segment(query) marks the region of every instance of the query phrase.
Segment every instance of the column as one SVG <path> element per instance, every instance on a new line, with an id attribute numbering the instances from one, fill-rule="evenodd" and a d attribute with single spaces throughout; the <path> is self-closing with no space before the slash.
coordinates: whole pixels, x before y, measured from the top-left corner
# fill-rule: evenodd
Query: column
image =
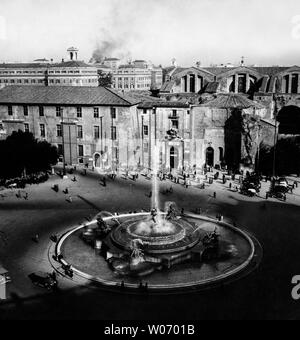
<path id="1" fill-rule="evenodd" d="M 246 75 L 246 92 L 247 94 L 250 89 L 250 76 L 248 72 Z"/>
<path id="2" fill-rule="evenodd" d="M 199 92 L 201 88 L 200 83 L 200 79 L 198 75 L 195 75 L 195 92 L 197 93 Z"/>
<path id="3" fill-rule="evenodd" d="M 181 79 L 181 93 L 183 93 L 185 89 L 185 80 L 183 76 Z"/>
<path id="4" fill-rule="evenodd" d="M 238 78 L 239 80 L 238 75 L 237 73 L 234 77 L 235 85 L 235 91 L 233 92 L 238 93 Z"/>
<path id="5" fill-rule="evenodd" d="M 289 77 L 288 89 L 288 93 L 292 93 L 292 74 L 290 74 Z"/>
<path id="6" fill-rule="evenodd" d="M 186 76 L 187 82 L 187 93 L 191 92 L 190 91 L 190 75 L 188 75 Z"/>
<path id="7" fill-rule="evenodd" d="M 298 74 L 298 88 L 297 92 L 299 95 L 300 91 L 300 74 Z"/>
<path id="8" fill-rule="evenodd" d="M 283 76 L 281 76 L 280 80 L 281 78 L 281 92 L 284 93 L 286 92 L 286 78 Z"/>

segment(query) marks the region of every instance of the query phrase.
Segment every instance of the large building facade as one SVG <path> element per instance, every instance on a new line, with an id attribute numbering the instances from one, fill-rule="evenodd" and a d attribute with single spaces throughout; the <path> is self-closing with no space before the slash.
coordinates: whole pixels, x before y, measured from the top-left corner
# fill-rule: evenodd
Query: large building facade
<path id="1" fill-rule="evenodd" d="M 88 163 L 99 168 L 109 168 L 119 166 L 127 166 L 129 154 L 133 154 L 137 151 L 135 145 L 131 141 L 139 140 L 135 129 L 137 125 L 136 104 L 126 97 L 121 97 L 107 89 L 100 87 L 95 88 L 75 87 L 63 87 L 59 88 L 49 87 L 19 87 L 11 86 L 0 90 L 0 138 L 5 138 L 14 131 L 19 130 L 31 132 L 40 140 L 46 140 L 57 147 L 62 160 L 67 164 L 84 164 Z"/>
<path id="2" fill-rule="evenodd" d="M 106 58 L 103 63 L 93 65 L 100 71 L 106 74 L 111 73 L 112 75 L 112 88 L 116 89 L 116 90 L 125 92 L 132 91 L 141 91 L 158 90 L 162 87 L 163 81 L 163 71 L 161 67 L 157 67 L 150 64 L 143 60 L 136 60 L 127 64 L 121 64 L 119 59 L 115 58 Z"/>
<path id="3" fill-rule="evenodd" d="M 248 99 L 244 94 L 216 94 L 204 93 L 198 96 L 172 94 L 170 98 L 162 98 L 150 101 L 149 98 L 133 99 L 112 89 L 87 87 L 33 87 L 11 86 L 0 90 L 0 137 L 4 138 L 19 129 L 32 132 L 36 138 L 44 139 L 57 146 L 66 164 L 88 163 L 99 169 L 138 168 L 151 169 L 155 156 L 152 150 L 159 150 L 159 166 L 166 171 L 180 171 L 184 169 L 202 171 L 205 166 L 222 166 L 226 164 L 230 167 L 237 168 L 243 166 L 254 167 L 261 142 L 272 144 L 274 140 L 275 124 L 269 113 L 269 107 Z M 234 104 L 224 109 L 222 102 L 230 101 Z M 235 103 L 242 103 L 245 107 L 236 106 Z"/>
<path id="4" fill-rule="evenodd" d="M 0 88 L 7 86 L 16 85 L 21 86 L 25 85 L 36 86 L 98 86 L 98 75 L 97 68 L 78 60 L 78 49 L 74 48 L 68 48 L 68 60 L 63 60 L 59 63 L 54 63 L 53 61 L 43 60 L 37 60 L 32 63 L 4 63 L 0 64 Z"/>

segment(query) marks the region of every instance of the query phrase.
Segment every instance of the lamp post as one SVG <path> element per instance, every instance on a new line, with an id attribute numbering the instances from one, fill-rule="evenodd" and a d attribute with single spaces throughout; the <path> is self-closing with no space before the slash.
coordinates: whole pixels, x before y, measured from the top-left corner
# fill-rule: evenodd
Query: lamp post
<path id="1" fill-rule="evenodd" d="M 65 146 L 64 129 L 64 113 L 62 109 L 62 145 L 63 161 L 63 176 L 67 175 L 66 174 L 65 156 Z"/>
<path id="2" fill-rule="evenodd" d="M 273 177 L 276 177 L 276 155 L 277 143 L 278 137 L 277 120 L 277 111 L 275 108 L 274 116 L 275 120 L 274 137 L 273 156 Z"/>
<path id="3" fill-rule="evenodd" d="M 142 160 L 143 168 L 145 167 L 144 158 L 144 116 L 142 113 L 142 134 L 141 132 L 142 140 Z"/>

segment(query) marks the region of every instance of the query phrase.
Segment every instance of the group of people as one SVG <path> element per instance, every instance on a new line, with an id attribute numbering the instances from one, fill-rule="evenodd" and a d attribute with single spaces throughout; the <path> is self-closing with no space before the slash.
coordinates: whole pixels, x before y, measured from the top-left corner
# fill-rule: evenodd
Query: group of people
<path id="1" fill-rule="evenodd" d="M 28 183 L 30 185 L 35 184 L 39 184 L 45 182 L 49 179 L 49 174 L 46 172 L 41 172 L 41 173 L 26 175 L 21 177 L 10 179 L 6 179 L 0 180 L 0 187 L 2 186 L 5 188 L 17 188 L 24 189 Z"/>

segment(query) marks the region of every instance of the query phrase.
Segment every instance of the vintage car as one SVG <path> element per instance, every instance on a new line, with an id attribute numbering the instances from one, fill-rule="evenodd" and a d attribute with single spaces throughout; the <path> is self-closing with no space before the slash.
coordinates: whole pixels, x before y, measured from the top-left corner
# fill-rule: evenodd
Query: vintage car
<path id="1" fill-rule="evenodd" d="M 52 275 L 48 273 L 47 274 L 41 273 L 33 273 L 28 276 L 32 283 L 37 286 L 48 289 L 49 290 L 54 290 L 57 288 L 58 284 L 58 283 L 55 277 Z"/>
<path id="2" fill-rule="evenodd" d="M 270 190 L 267 194 L 267 197 L 273 197 L 279 199 L 286 200 L 286 195 L 290 189 L 290 188 L 286 179 L 284 178 L 280 178 L 277 180 L 273 180 L 271 184 Z"/>
<path id="3" fill-rule="evenodd" d="M 5 283 L 9 283 L 11 282 L 11 278 L 7 270 L 0 265 L 0 276 L 4 279 Z"/>

